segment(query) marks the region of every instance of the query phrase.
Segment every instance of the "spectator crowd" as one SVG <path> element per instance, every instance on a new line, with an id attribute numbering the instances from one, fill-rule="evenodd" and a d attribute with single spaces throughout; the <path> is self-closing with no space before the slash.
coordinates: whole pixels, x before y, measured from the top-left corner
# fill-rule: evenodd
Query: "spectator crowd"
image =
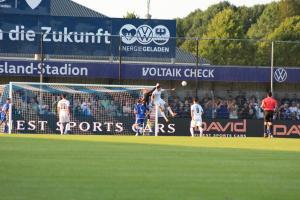
<path id="1" fill-rule="evenodd" d="M 208 94 L 200 97 L 200 104 L 204 110 L 204 118 L 209 119 L 213 118 L 230 119 L 262 119 L 264 115 L 260 107 L 262 99 L 255 96 L 245 97 L 247 96 L 241 94 L 234 97 L 230 96 L 226 98 L 218 97 L 211 98 Z M 123 98 L 120 96 L 106 96 L 90 95 L 86 96 L 78 95 L 72 95 L 68 98 L 71 103 L 71 111 L 74 116 L 91 116 L 108 115 L 112 117 L 125 117 L 133 115 L 133 108 L 137 98 L 132 96 L 128 98 Z M 36 95 L 26 95 L 21 92 L 19 92 L 14 94 L 17 101 L 15 101 L 14 109 L 19 113 L 36 113 L 42 115 L 56 115 L 56 109 L 57 103 L 60 99 L 59 94 L 55 95 L 51 94 L 44 94 L 43 99 L 43 103 L 41 104 L 40 96 Z M 281 99 L 276 98 L 278 102 L 278 108 L 274 116 L 275 119 L 292 120 L 300 120 L 300 100 L 298 99 L 295 93 L 291 99 L 286 95 Z M 172 95 L 168 97 L 168 102 L 174 112 L 177 113 L 176 117 L 190 117 L 190 108 L 192 104 L 192 96 L 180 97 L 176 95 Z"/>
<path id="2" fill-rule="evenodd" d="M 207 93 L 203 98 L 200 98 L 200 104 L 204 110 L 204 118 L 238 119 L 262 119 L 264 116 L 263 112 L 260 107 L 262 99 L 259 99 L 255 96 L 251 96 L 247 98 L 245 95 L 240 95 L 233 97 L 224 98 L 220 97 L 211 98 Z M 288 98 L 287 93 L 283 98 L 277 99 L 278 104 L 278 108 L 275 113 L 274 119 L 291 120 L 300 120 L 300 101 L 295 93 L 292 98 Z M 190 107 L 192 103 L 192 97 L 187 97 L 181 98 L 178 96 L 170 96 L 168 100 L 173 110 L 177 113 L 177 117 L 190 117 Z"/>

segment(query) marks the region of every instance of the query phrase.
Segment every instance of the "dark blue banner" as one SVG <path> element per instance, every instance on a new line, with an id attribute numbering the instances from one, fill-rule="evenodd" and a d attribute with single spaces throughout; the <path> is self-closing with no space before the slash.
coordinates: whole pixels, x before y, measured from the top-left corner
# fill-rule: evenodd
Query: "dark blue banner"
<path id="1" fill-rule="evenodd" d="M 170 58 L 175 57 L 176 41 L 170 38 L 176 36 L 176 20 L 136 20 L 101 18 L 73 17 L 56 17 L 44 16 L 22 15 L 0 15 L 0 53 L 11 53 L 38 54 L 42 50 L 44 54 L 55 55 L 71 55 L 94 56 L 119 56 L 121 50 L 121 56 L 150 57 Z"/>
<path id="2" fill-rule="evenodd" d="M 42 70 L 45 77 L 51 77 L 85 77 L 118 78 L 118 64 L 91 63 L 83 63 L 61 62 L 47 62 L 42 64 L 38 62 L 22 61 L 6 61 L 0 60 L 0 76 L 39 76 Z"/>
<path id="3" fill-rule="evenodd" d="M 2 10 L 4 11 L 6 9 L 13 9 L 17 7 L 17 2 L 14 0 L 1 0 L 0 3 L 0 8 L 1 12 Z"/>
<path id="4" fill-rule="evenodd" d="M 197 69 L 195 66 L 162 64 L 158 65 L 142 64 L 122 64 L 121 66 L 117 63 L 96 63 L 74 62 L 45 62 L 43 66 L 45 76 L 50 77 L 59 77 L 61 76 L 89 78 L 106 78 L 119 79 L 119 67 L 121 67 L 121 78 L 124 79 L 158 80 L 196 80 L 230 82 L 270 82 L 270 68 L 262 67 L 230 66 L 201 66 Z M 40 62 L 22 61 L 0 60 L 0 76 L 39 76 L 42 66 Z M 300 83 L 300 68 L 288 68 L 276 67 L 274 70 L 274 83 Z"/>
<path id="5" fill-rule="evenodd" d="M 176 22 L 168 20 L 131 20 L 115 19 L 113 22 L 113 27 L 112 31 L 113 35 L 121 35 L 121 50 L 123 56 L 130 56 L 149 57 L 153 56 L 158 57 L 167 57 L 163 55 L 168 55 L 169 58 L 175 57 L 176 40 L 173 38 L 176 37 Z M 120 51 L 118 48 L 116 52 Z"/>
<path id="6" fill-rule="evenodd" d="M 16 14 L 23 14 L 42 15 L 49 15 L 50 13 L 50 6 L 51 0 L 0 0 L 0 9 L 1 13 Z"/>

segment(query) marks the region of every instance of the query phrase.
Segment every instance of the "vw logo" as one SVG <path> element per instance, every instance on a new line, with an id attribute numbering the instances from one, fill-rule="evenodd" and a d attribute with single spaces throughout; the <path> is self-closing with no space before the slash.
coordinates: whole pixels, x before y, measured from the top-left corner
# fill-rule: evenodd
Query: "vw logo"
<path id="1" fill-rule="evenodd" d="M 274 77 L 276 81 L 282 83 L 280 82 L 284 82 L 287 78 L 287 71 L 283 68 L 279 68 L 275 70 Z"/>
<path id="2" fill-rule="evenodd" d="M 153 31 L 151 27 L 147 25 L 143 25 L 139 27 L 138 26 L 137 33 L 137 39 L 140 43 L 145 45 L 151 43 L 153 38 Z"/>
<path id="3" fill-rule="evenodd" d="M 166 26 L 160 25 L 157 26 L 152 29 L 149 25 L 142 25 L 137 28 L 134 25 L 130 24 L 125 24 L 127 25 L 122 26 L 119 33 L 122 38 L 122 42 L 129 45 L 134 43 L 137 42 L 143 45 L 147 45 L 153 42 L 157 45 L 164 45 L 169 41 L 170 37 L 170 32 L 168 28 Z"/>

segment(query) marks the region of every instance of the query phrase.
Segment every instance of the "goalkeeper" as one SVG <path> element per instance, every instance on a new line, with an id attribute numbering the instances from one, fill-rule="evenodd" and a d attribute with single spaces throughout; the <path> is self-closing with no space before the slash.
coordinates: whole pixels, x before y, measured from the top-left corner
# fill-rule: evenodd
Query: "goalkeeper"
<path id="1" fill-rule="evenodd" d="M 143 133 L 144 132 L 146 117 L 147 113 L 147 109 L 142 99 L 139 99 L 137 104 L 135 105 L 134 109 L 134 113 L 136 116 L 136 120 L 134 125 L 136 132 L 136 136 Z"/>
<path id="2" fill-rule="evenodd" d="M 0 127 L 4 122 L 4 133 L 8 133 L 8 118 L 7 120 L 9 113 L 9 111 L 11 104 L 10 98 L 7 98 L 6 103 L 2 106 L 2 110 L 0 112 Z"/>
<path id="3" fill-rule="evenodd" d="M 155 87 L 153 89 L 149 90 L 145 89 L 143 95 L 143 99 L 142 99 L 144 103 L 144 105 L 148 108 L 151 98 L 151 97 L 153 93 L 156 89 L 156 88 L 160 86 L 160 85 L 158 82 Z"/>
<path id="4" fill-rule="evenodd" d="M 159 84 L 158 82 L 154 88 L 150 90 L 144 89 L 142 100 L 142 102 L 146 108 L 148 112 L 147 111 L 146 118 L 149 120 L 150 120 L 151 107 L 150 103 L 151 99 L 151 97 L 153 93 L 159 85 Z M 147 121 L 149 122 L 151 121 Z"/>

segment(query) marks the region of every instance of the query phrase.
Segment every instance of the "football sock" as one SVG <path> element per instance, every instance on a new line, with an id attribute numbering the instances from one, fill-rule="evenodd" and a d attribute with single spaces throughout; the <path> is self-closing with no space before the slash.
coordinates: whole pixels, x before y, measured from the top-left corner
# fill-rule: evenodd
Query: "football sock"
<path id="1" fill-rule="evenodd" d="M 71 124 L 67 123 L 66 122 L 65 129 L 64 133 L 67 134 L 67 133 L 70 129 L 70 125 Z"/>
<path id="2" fill-rule="evenodd" d="M 201 126 L 199 129 L 200 133 L 200 137 L 202 137 L 203 133 L 203 128 Z"/>
<path id="3" fill-rule="evenodd" d="M 161 110 L 161 114 L 166 121 L 167 123 L 169 121 L 166 116 L 164 112 L 162 111 Z"/>
<path id="4" fill-rule="evenodd" d="M 174 115 L 174 113 L 170 107 L 167 107 L 168 110 L 173 117 Z"/>
<path id="5" fill-rule="evenodd" d="M 194 137 L 194 128 L 190 128 L 190 132 L 192 137 Z"/>
<path id="6" fill-rule="evenodd" d="M 61 136 L 63 134 L 64 130 L 64 128 L 63 123 L 60 123 L 60 128 Z"/>

